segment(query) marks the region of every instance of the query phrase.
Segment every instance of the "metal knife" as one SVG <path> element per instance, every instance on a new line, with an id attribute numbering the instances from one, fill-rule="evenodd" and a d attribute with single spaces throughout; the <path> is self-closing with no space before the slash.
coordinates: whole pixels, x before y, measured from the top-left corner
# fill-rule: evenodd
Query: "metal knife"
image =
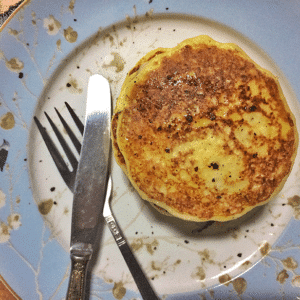
<path id="1" fill-rule="evenodd" d="M 106 193 L 108 179 L 110 156 L 110 131 L 111 109 L 111 98 L 108 80 L 97 74 L 90 77 L 88 85 L 86 109 L 85 127 L 80 157 L 76 175 L 73 202 L 71 234 L 70 250 L 71 262 L 71 273 L 67 295 L 67 299 L 78 300 L 84 299 L 86 275 L 88 263 L 91 258 L 97 242 L 99 243 L 99 228 L 103 223 L 99 221 L 103 218 L 102 214 Z"/>

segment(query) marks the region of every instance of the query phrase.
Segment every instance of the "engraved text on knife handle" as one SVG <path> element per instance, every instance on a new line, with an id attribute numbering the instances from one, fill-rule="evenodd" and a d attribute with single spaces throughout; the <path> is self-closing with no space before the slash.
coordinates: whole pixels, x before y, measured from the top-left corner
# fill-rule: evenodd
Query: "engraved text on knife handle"
<path id="1" fill-rule="evenodd" d="M 91 255 L 92 254 L 83 254 L 83 255 L 74 253 L 73 254 L 71 250 L 71 271 L 66 300 L 84 300 L 85 291 L 85 287 L 87 271 L 88 263 L 90 259 Z"/>

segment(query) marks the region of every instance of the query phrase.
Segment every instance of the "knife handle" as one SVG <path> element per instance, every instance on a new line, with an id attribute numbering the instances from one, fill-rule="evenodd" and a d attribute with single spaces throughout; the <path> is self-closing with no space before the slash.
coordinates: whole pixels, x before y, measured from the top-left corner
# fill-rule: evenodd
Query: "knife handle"
<path id="1" fill-rule="evenodd" d="M 111 215 L 104 218 L 121 252 L 137 286 L 144 300 L 159 300 L 159 299 L 152 288 L 149 282 L 136 259 L 123 235 L 123 234 L 112 215 Z"/>
<path id="2" fill-rule="evenodd" d="M 84 300 L 85 291 L 85 287 L 88 263 L 90 259 L 90 255 L 87 255 L 79 256 L 71 253 L 71 271 L 66 300 Z"/>

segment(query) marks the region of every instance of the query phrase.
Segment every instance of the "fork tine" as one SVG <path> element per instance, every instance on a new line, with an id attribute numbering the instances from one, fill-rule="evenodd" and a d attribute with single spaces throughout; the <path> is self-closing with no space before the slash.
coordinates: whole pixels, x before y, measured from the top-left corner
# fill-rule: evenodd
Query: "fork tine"
<path id="1" fill-rule="evenodd" d="M 70 175 L 69 177 L 70 172 L 65 162 L 51 138 L 36 116 L 34 116 L 34 120 L 38 128 L 50 154 L 57 167 L 57 168 L 65 182 L 68 184 L 66 185 L 70 184 Z"/>
<path id="2" fill-rule="evenodd" d="M 60 120 L 68 134 L 76 149 L 78 153 L 79 154 L 80 154 L 81 148 L 81 144 L 69 126 L 59 112 L 55 107 L 55 110 L 57 114 L 60 119 Z"/>
<path id="3" fill-rule="evenodd" d="M 80 119 L 78 117 L 75 113 L 74 111 L 66 101 L 65 104 L 68 110 L 74 121 L 81 133 L 83 135 L 84 130 L 84 126 Z"/>
<path id="4" fill-rule="evenodd" d="M 74 170 L 76 170 L 78 165 L 78 161 L 69 147 L 67 143 L 58 129 L 46 112 L 44 112 L 49 122 L 57 137 L 71 164 Z"/>

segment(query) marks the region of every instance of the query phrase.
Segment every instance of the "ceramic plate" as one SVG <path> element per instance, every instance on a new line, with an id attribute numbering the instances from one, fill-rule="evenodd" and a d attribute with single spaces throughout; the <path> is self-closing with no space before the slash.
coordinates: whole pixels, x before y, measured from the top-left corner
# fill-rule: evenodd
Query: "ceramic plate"
<path id="1" fill-rule="evenodd" d="M 300 73 L 300 62 L 298 51 L 300 44 L 300 4 L 295 2 L 265 1 L 145 1 L 95 1 L 71 0 L 68 4 L 55 1 L 32 1 L 19 11 L 0 34 L 0 207 L 0 270 L 4 278 L 22 299 L 65 299 L 70 269 L 69 251 L 72 195 L 60 176 L 33 121 L 34 114 L 54 137 L 43 111 L 47 112 L 57 125 L 61 125 L 53 107 L 58 109 L 75 131 L 76 127 L 69 116 L 64 103 L 66 101 L 73 107 L 80 118 L 84 120 L 87 81 L 91 74 L 99 73 L 109 79 L 114 104 L 127 73 L 144 54 L 157 47 L 173 47 L 186 38 L 206 34 L 218 41 L 236 43 L 255 61 L 278 77 L 290 107 L 298 121 L 300 117 L 299 103 L 300 87 L 298 80 Z M 299 153 L 292 171 L 283 189 L 274 200 L 265 206 L 257 208 L 238 220 L 223 223 L 217 222 L 199 224 L 161 216 L 139 197 L 116 163 L 112 162 L 113 187 L 112 208 L 115 216 L 137 258 L 157 293 L 164 299 L 298 299 L 300 283 L 300 241 L 299 234 L 300 202 Z M 89 299 L 142 299 L 109 230 L 103 225 L 100 248 L 90 279 Z"/>

